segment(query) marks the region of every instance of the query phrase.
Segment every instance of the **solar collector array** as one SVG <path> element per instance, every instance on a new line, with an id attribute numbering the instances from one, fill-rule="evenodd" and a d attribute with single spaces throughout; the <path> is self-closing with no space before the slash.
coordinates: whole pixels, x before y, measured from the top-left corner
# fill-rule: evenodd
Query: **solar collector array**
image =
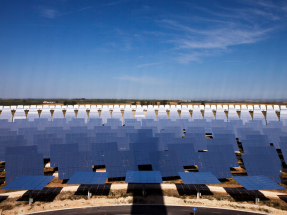
<path id="1" fill-rule="evenodd" d="M 167 119 L 166 111 L 167 107 L 159 106 L 160 112 L 163 119 L 160 116 L 158 121 L 151 119 L 144 119 L 141 112 L 143 108 L 139 107 L 135 107 L 137 119 L 129 119 L 124 117 L 126 126 L 122 127 L 118 106 L 114 110 L 113 115 L 117 113 L 119 117 L 111 118 L 110 113 L 111 107 L 102 107 L 103 118 L 96 118 L 98 113 L 96 108 L 92 108 L 95 115 L 86 121 L 83 117 L 75 118 L 75 108 L 71 106 L 67 108 L 67 119 L 53 119 L 56 121 L 51 121 L 46 117 L 32 121 L 26 120 L 17 120 L 14 122 L 2 121 L 0 124 L 0 129 L 3 123 L 12 130 L 0 131 L 0 147 L 5 150 L 0 152 L 3 161 L 6 159 L 5 149 L 8 143 L 16 146 L 27 145 L 37 145 L 38 151 L 43 154 L 45 158 L 51 158 L 51 166 L 56 166 L 65 170 L 65 174 L 70 177 L 72 173 L 80 168 L 87 169 L 84 171 L 90 171 L 92 165 L 105 165 L 105 153 L 116 153 L 120 150 L 132 154 L 125 157 L 127 158 L 134 157 L 134 159 L 123 160 L 120 169 L 128 169 L 137 170 L 139 165 L 151 164 L 153 168 L 161 169 L 164 173 L 165 177 L 179 175 L 171 169 L 180 169 L 182 172 L 183 166 L 194 165 L 200 161 L 200 172 L 211 168 L 215 174 L 225 172 L 226 167 L 217 164 L 224 159 L 219 158 L 211 153 L 210 146 L 222 147 L 217 145 L 228 145 L 233 147 L 233 156 L 230 157 L 231 153 L 225 153 L 221 155 L 230 166 L 235 166 L 229 163 L 236 163 L 234 160 L 234 151 L 238 150 L 235 137 L 239 137 L 239 139 L 242 143 L 244 152 L 248 153 L 250 147 L 254 146 L 267 147 L 272 140 L 277 148 L 281 148 L 279 140 L 282 135 L 286 134 L 282 129 L 283 124 L 275 124 L 270 122 L 268 126 L 264 125 L 261 120 L 251 122 L 247 122 L 245 127 L 241 121 L 235 122 L 224 122 L 224 119 L 206 120 L 193 118 L 193 121 L 174 118 L 178 107 L 172 106 L 170 109 L 171 117 Z M 50 152 L 50 148 L 55 142 L 58 146 L 58 150 L 68 152 L 57 161 L 57 156 Z M 164 161 L 160 156 L 156 156 L 158 160 L 153 159 L 154 155 L 150 154 L 168 153 L 175 154 L 169 151 L 177 151 L 175 157 L 171 159 L 168 156 Z M 59 145 L 79 144 L 76 152 L 69 152 L 68 146 L 61 146 Z M 193 112 L 194 116 L 201 113 L 202 107 L 194 107 Z M 213 136 L 213 140 L 207 140 L 205 134 L 207 131 L 211 131 Z M 198 150 L 208 150 L 207 154 L 203 155 L 198 158 Z M 97 148 L 91 151 L 92 144 L 106 145 L 101 148 Z M 69 161 L 69 156 L 73 156 L 79 158 L 80 162 Z M 78 112 L 79 116 L 86 116 L 84 109 L 80 107 Z M 270 167 L 277 165 L 275 169 L 278 173 L 278 162 L 271 163 Z M 147 107 L 153 117 L 155 108 Z M 217 177 L 225 177 L 230 176 L 230 169 L 229 174 L 225 173 Z M 124 177 L 123 173 L 119 171 L 121 173 L 116 173 L 117 177 Z M 103 120 L 106 116 L 106 121 L 105 126 L 102 126 Z M 114 168 L 118 166 L 109 162 L 109 165 Z M 33 116 L 33 109 L 38 110 L 32 106 L 30 110 Z M 224 114 L 224 107 L 218 111 Z M 170 165 L 172 159 L 177 165 Z M 186 129 L 186 134 L 182 132 L 183 128 Z M 130 108 L 130 116 L 132 116 L 132 108 Z M 189 114 L 187 107 L 184 112 Z M 95 152 L 88 155 L 87 151 Z M 235 110 L 232 110 L 232 114 L 235 115 Z M 261 135 L 266 133 L 266 138 Z M 111 148 L 104 148 L 108 145 Z M 113 146 L 108 144 L 112 142 Z M 180 137 L 185 134 L 184 138 Z M 173 141 L 178 138 L 177 142 Z M 166 170 L 171 167 L 170 171 Z M 238 132 L 239 136 L 235 136 Z"/>

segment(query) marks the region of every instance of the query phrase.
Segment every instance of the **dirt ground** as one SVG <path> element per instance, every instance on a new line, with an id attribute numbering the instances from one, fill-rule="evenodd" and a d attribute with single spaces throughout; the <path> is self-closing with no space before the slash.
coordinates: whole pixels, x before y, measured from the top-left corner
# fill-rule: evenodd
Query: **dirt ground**
<path id="1" fill-rule="evenodd" d="M 227 208 L 273 214 L 287 214 L 287 190 L 272 190 L 277 193 L 268 196 L 268 198 L 262 197 L 258 206 L 254 205 L 254 197 L 244 200 L 240 200 L 240 197 L 230 195 L 224 190 L 229 188 L 242 189 L 242 186 L 232 179 L 219 180 L 223 184 L 213 185 L 208 185 L 211 192 L 207 194 L 202 195 L 201 199 L 196 199 L 194 194 L 180 193 L 180 190 L 174 189 L 162 189 L 161 193 L 152 193 L 144 198 L 139 195 L 127 190 L 121 190 L 125 181 L 120 179 L 116 180 L 106 181 L 106 186 L 119 184 L 119 189 L 113 189 L 107 192 L 109 194 L 97 194 L 87 201 L 87 195 L 82 193 L 77 193 L 77 186 L 73 185 L 68 185 L 65 180 L 58 180 L 58 175 L 54 168 L 45 168 L 45 173 L 56 176 L 46 187 L 51 189 L 60 188 L 66 188 L 52 198 L 53 199 L 48 201 L 41 198 L 36 198 L 34 203 L 30 207 L 27 197 L 10 197 L 6 199 L 0 196 L 0 211 L 3 210 L 2 214 L 17 214 L 30 213 L 40 211 L 78 207 L 107 205 L 130 204 L 164 204 L 185 205 L 202 206 Z M 163 180 L 163 184 L 167 187 L 172 186 L 183 185 L 182 180 L 177 178 Z M 94 170 L 97 172 L 106 172 L 105 168 L 103 168 Z M 233 170 L 237 173 L 245 172 L 240 168 Z M 0 194 L 12 192 L 0 189 Z M 282 193 L 282 197 L 278 198 L 278 193 Z M 193 171 L 196 169 L 192 168 L 186 171 Z M 286 188 L 287 188 L 286 184 L 279 184 Z M 1 177 L 5 177 L 2 172 Z M 285 178 L 287 175 L 281 175 Z M 267 191 L 269 194 L 273 191 Z M 3 183 L 0 188 L 4 187 Z"/>
<path id="2" fill-rule="evenodd" d="M 163 192 L 163 196 L 151 195 L 145 196 L 147 197 L 136 196 L 123 190 L 119 190 L 115 191 L 111 191 L 107 196 L 93 196 L 89 201 L 86 195 L 76 195 L 72 192 L 65 192 L 61 193 L 51 202 L 35 201 L 31 207 L 27 201 L 17 201 L 17 199 L 8 199 L 0 203 L 0 207 L 3 211 L 3 215 L 30 213 L 40 211 L 60 209 L 77 207 L 96 206 L 110 205 L 131 204 L 155 204 L 182 205 L 203 206 L 225 208 L 242 210 L 280 215 L 287 214 L 287 204 L 283 205 L 277 200 L 270 199 L 269 202 L 261 201 L 257 206 L 249 202 L 236 202 L 229 196 L 218 194 L 210 196 L 204 196 L 200 199 L 197 199 L 193 196 L 179 196 L 177 192 L 169 190 Z M 283 210 L 278 209 L 284 207 Z"/>
<path id="3" fill-rule="evenodd" d="M 68 185 L 62 180 L 58 180 L 57 172 L 51 173 L 56 176 L 46 187 L 51 189 L 58 188 L 66 188 L 58 193 L 49 201 L 39 198 L 35 198 L 35 201 L 32 206 L 29 206 L 27 197 L 10 197 L 1 201 L 1 195 L 0 198 L 0 211 L 3 210 L 2 214 L 15 214 L 30 213 L 40 211 L 76 207 L 121 204 L 165 204 L 188 205 L 218 207 L 235 209 L 260 212 L 272 214 L 287 214 L 287 190 L 277 190 L 273 192 L 281 192 L 283 198 L 279 199 L 278 194 L 274 195 L 274 198 L 268 196 L 268 198 L 263 197 L 259 203 L 259 206 L 254 205 L 254 197 L 248 198 L 245 200 L 241 200 L 236 196 L 229 195 L 225 190 L 227 188 L 243 188 L 235 180 L 231 179 L 220 180 L 222 184 L 216 185 L 208 185 L 211 192 L 202 195 L 201 199 L 196 199 L 194 194 L 181 193 L 180 190 L 174 189 L 162 189 L 161 193 L 152 193 L 144 198 L 139 195 L 128 190 L 121 190 L 124 184 L 126 184 L 124 180 L 110 181 L 105 182 L 107 186 L 114 185 L 113 189 L 108 191 L 108 194 L 97 194 L 87 201 L 87 196 L 84 192 L 77 193 L 77 186 L 73 185 Z M 170 179 L 163 182 L 166 187 L 173 186 L 182 185 L 181 179 Z M 0 189 L 0 193 L 12 192 Z M 279 184 L 286 188 L 287 188 L 286 184 Z M 115 188 L 118 183 L 119 189 Z M 103 169 L 98 170 L 103 172 Z"/>

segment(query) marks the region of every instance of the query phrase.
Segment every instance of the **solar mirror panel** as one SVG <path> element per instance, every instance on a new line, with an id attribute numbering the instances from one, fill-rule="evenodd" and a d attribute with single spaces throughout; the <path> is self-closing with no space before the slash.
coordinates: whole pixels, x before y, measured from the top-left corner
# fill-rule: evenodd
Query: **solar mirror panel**
<path id="1" fill-rule="evenodd" d="M 32 176 L 22 175 L 18 177 L 2 189 L 5 190 L 41 190 L 55 177 L 53 176 Z"/>
<path id="2" fill-rule="evenodd" d="M 199 159 L 199 153 L 194 150 L 194 147 L 192 143 L 187 143 L 189 144 L 170 144 L 168 145 L 168 149 L 172 151 L 178 151 L 183 166 L 189 166 L 198 165 Z"/>
<path id="3" fill-rule="evenodd" d="M 161 151 L 157 152 L 151 152 L 150 155 L 152 163 L 152 166 L 153 170 L 161 172 L 162 176 L 163 177 L 178 176 L 178 172 L 184 172 L 183 164 L 182 164 L 179 153 L 176 151 Z"/>
<path id="4" fill-rule="evenodd" d="M 218 145 L 212 144 L 214 145 L 207 145 L 208 152 L 211 153 L 217 154 L 223 157 L 224 158 L 226 163 L 229 163 L 229 166 L 232 167 L 239 167 L 239 165 L 234 151 L 233 146 L 228 144 L 226 145 Z M 213 140 L 214 142 L 214 139 Z"/>
<path id="5" fill-rule="evenodd" d="M 259 131 L 261 133 L 263 128 L 265 127 L 265 121 L 263 126 L 263 121 L 261 120 L 256 120 L 255 118 L 251 121 L 250 121 L 244 125 L 246 128 L 250 128 L 256 130 L 254 131 Z"/>
<path id="6" fill-rule="evenodd" d="M 111 127 L 109 126 L 94 126 L 94 129 L 96 133 L 107 133 L 111 132 Z"/>
<path id="7" fill-rule="evenodd" d="M 22 139 L 25 137 L 22 135 L 17 135 L 17 131 L 4 131 L 6 132 L 1 132 L 0 139 L 0 141 L 9 140 L 15 140 Z"/>
<path id="8" fill-rule="evenodd" d="M 200 152 L 199 154 L 200 160 L 199 158 L 198 168 L 199 172 L 210 172 L 215 175 L 218 179 L 225 178 L 232 178 L 232 175 L 230 171 L 230 165 L 227 161 L 226 163 L 226 158 L 222 156 L 222 154 L 217 153 L 213 153 L 209 151 L 207 152 Z"/>
<path id="9" fill-rule="evenodd" d="M 110 133 L 97 133 L 96 136 L 96 142 L 104 143 L 111 142 L 116 142 L 117 136 L 117 134 L 115 133 L 108 132 Z"/>
<path id="10" fill-rule="evenodd" d="M 166 127 L 159 132 L 164 133 L 174 133 L 175 137 L 177 138 L 181 138 L 183 135 L 183 131 L 180 126 L 169 126 L 167 127 Z"/>
<path id="11" fill-rule="evenodd" d="M 247 135 L 245 139 L 240 142 L 242 142 L 242 146 L 245 153 L 249 153 L 247 151 L 249 147 L 260 147 L 264 148 L 266 147 L 270 147 L 270 142 L 269 144 L 268 137 L 265 135 Z"/>
<path id="12" fill-rule="evenodd" d="M 116 129 L 118 126 L 122 126 L 122 121 L 121 121 L 118 119 L 107 119 L 107 123 L 105 123 L 105 126 L 111 126 L 112 129 Z"/>
<path id="13" fill-rule="evenodd" d="M 130 151 L 133 151 L 135 155 L 137 165 L 146 165 L 151 164 L 150 154 L 150 152 L 157 151 L 158 151 L 157 141 L 152 141 L 152 137 L 151 140 L 151 141 L 135 143 L 130 143 L 129 146 Z"/>
<path id="14" fill-rule="evenodd" d="M 277 183 L 270 179 L 265 176 L 236 176 L 232 178 L 235 180 L 247 190 L 270 190 L 285 189 L 285 188 L 277 184 Z"/>
<path id="15" fill-rule="evenodd" d="M 285 135 L 283 136 L 281 136 L 280 139 L 281 142 L 287 142 L 287 136 Z"/>
<path id="16" fill-rule="evenodd" d="M 18 131 L 18 135 L 24 135 L 24 138 L 27 139 L 27 145 L 34 145 L 34 135 L 38 133 L 38 131 L 37 127 L 21 127 L 23 128 L 19 128 Z"/>
<path id="17" fill-rule="evenodd" d="M 84 120 L 82 123 L 82 119 L 77 119 L 81 121 L 78 122 L 73 120 L 75 120 L 76 119 L 72 120 L 72 121 L 68 123 L 71 125 L 70 128 L 71 133 L 69 134 L 73 134 L 72 135 L 76 133 L 83 133 L 83 134 L 87 132 L 87 126 L 80 125 L 84 123 Z"/>
<path id="18" fill-rule="evenodd" d="M 178 173 L 181 178 L 181 179 L 184 184 L 221 184 L 221 182 L 210 172 L 180 172 Z"/>
<path id="19" fill-rule="evenodd" d="M 136 141 L 138 142 L 133 142 L 129 143 L 130 150 L 135 151 L 159 151 L 161 148 L 159 144 L 159 138 L 145 138 L 143 139 Z"/>
<path id="20" fill-rule="evenodd" d="M 127 171 L 126 176 L 125 182 L 128 183 L 162 183 L 162 177 L 160 171 Z"/>
<path id="21" fill-rule="evenodd" d="M 204 127 L 198 127 L 197 123 L 194 122 L 189 124 L 190 126 L 186 129 L 186 133 L 203 133 L 204 135 L 205 131 Z M 197 120 L 196 122 L 198 122 Z"/>
<path id="22" fill-rule="evenodd" d="M 118 149 L 117 143 L 115 142 L 112 142 L 108 143 L 92 143 L 91 146 L 91 151 L 92 164 L 95 165 L 105 165 L 104 158 L 105 155 L 107 151 L 117 151 Z"/>
<path id="23" fill-rule="evenodd" d="M 135 157 L 133 152 L 129 151 L 108 151 L 105 155 L 104 160 L 106 168 L 106 171 L 109 172 L 109 178 L 125 177 L 126 173 L 128 170 L 132 171 L 136 171 L 138 170 L 138 166 L 137 166 Z"/>
<path id="24" fill-rule="evenodd" d="M 281 174 L 280 172 L 282 168 L 281 166 L 281 162 L 277 154 L 275 149 L 269 146 L 270 147 L 249 147 L 248 149 L 248 153 L 242 155 L 243 162 L 247 172 L 248 177 L 249 176 L 253 176 L 264 175 L 278 183 L 281 182 Z"/>
<path id="25" fill-rule="evenodd" d="M 88 124 L 88 128 L 89 127 L 93 126 L 93 128 L 96 126 L 102 126 L 102 119 L 100 118 L 89 118 Z M 97 117 L 98 116 L 98 112 L 96 112 Z"/>
<path id="26" fill-rule="evenodd" d="M 0 140 L 0 161 L 5 161 L 6 159 L 6 151 L 7 147 L 14 147 L 23 146 L 27 146 L 27 141 L 26 139 L 22 139 L 23 136 L 21 136 L 21 139 L 17 139 L 19 140 L 12 138 L 14 139 L 8 140 Z M 18 135 L 17 137 L 19 137 Z"/>
<path id="27" fill-rule="evenodd" d="M 283 134 L 282 130 L 280 129 L 282 128 L 264 128 L 263 131 L 264 134 L 267 135 L 269 142 L 269 143 L 273 143 L 274 145 L 277 149 L 280 149 L 280 145 L 279 144 L 280 140 L 280 136 L 284 135 Z"/>
<path id="28" fill-rule="evenodd" d="M 237 128 L 238 137 L 241 142 L 243 141 L 241 140 L 246 140 L 246 135 L 261 135 L 260 131 L 256 131 L 251 128 L 243 127 L 245 128 Z"/>
<path id="29" fill-rule="evenodd" d="M 68 184 L 78 184 L 91 185 L 96 184 L 98 185 L 105 184 L 106 181 L 108 177 L 109 173 L 107 172 L 75 172 L 72 177 L 71 177 L 67 183 Z"/>
<path id="30" fill-rule="evenodd" d="M 50 166 L 53 167 L 59 167 L 59 165 L 61 162 L 62 158 L 62 154 L 67 153 L 79 151 L 79 145 L 77 144 L 51 144 L 50 147 Z"/>
<path id="31" fill-rule="evenodd" d="M 129 142 L 130 142 L 128 137 L 118 137 L 114 140 L 117 142 L 119 152 L 120 151 L 125 151 L 129 150 Z"/>
<path id="32" fill-rule="evenodd" d="M 126 137 L 127 133 L 133 133 L 134 130 L 134 134 L 136 132 L 133 126 L 121 126 L 116 129 L 115 130 L 116 133 L 118 137 Z"/>
<path id="33" fill-rule="evenodd" d="M 5 183 L 8 184 L 21 175 L 28 175 L 32 176 L 39 175 L 43 175 L 44 173 L 44 164 L 43 155 L 38 153 L 37 150 L 37 146 L 22 146 L 18 147 L 7 147 L 6 150 L 5 170 L 6 172 Z"/>
<path id="34" fill-rule="evenodd" d="M 42 153 L 44 158 L 50 158 L 50 145 L 53 144 L 63 144 L 63 139 L 61 138 L 57 138 L 56 135 L 52 134 L 37 134 L 39 135 L 35 135 L 34 140 L 34 145 L 37 145 L 38 149 L 39 152 Z"/>
<path id="35" fill-rule="evenodd" d="M 59 180 L 68 179 L 76 172 L 92 172 L 92 164 L 91 159 L 90 152 L 89 152 L 75 151 L 77 152 L 63 153 L 61 159 L 61 160 L 58 167 L 58 174 Z"/>
<path id="36" fill-rule="evenodd" d="M 269 121 L 266 127 L 269 128 L 282 128 L 284 126 L 282 121 L 271 121 L 270 123 Z"/>
<path id="37" fill-rule="evenodd" d="M 286 142 L 282 142 L 278 143 L 280 144 L 280 146 L 282 153 L 282 154 L 284 158 L 286 164 L 287 162 L 287 140 Z"/>
<path id="38" fill-rule="evenodd" d="M 137 132 L 141 134 L 142 133 L 146 134 L 146 137 L 153 137 L 153 133 L 152 129 L 143 128 L 141 129 L 136 129 Z"/>
<path id="39" fill-rule="evenodd" d="M 82 151 L 89 151 L 90 149 L 90 143 L 92 142 L 96 142 L 96 138 L 94 137 L 89 137 L 88 138 L 87 133 L 72 133 L 74 134 L 69 133 L 67 134 L 66 135 L 66 144 L 78 144 L 79 146 L 79 150 Z"/>
<path id="40" fill-rule="evenodd" d="M 175 134 L 173 133 L 157 133 L 156 132 L 155 137 L 158 137 L 159 139 L 159 143 L 160 149 L 161 151 L 166 150 L 168 150 L 168 144 L 172 144 L 173 142 L 174 137 L 175 139 Z"/>
<path id="41" fill-rule="evenodd" d="M 228 127 L 224 127 L 225 124 L 223 124 L 223 126 L 218 127 L 214 127 L 212 122 L 212 128 L 211 126 L 213 136 L 216 136 L 218 134 L 231 134 L 233 133 L 232 130 L 231 131 Z"/>
<path id="42" fill-rule="evenodd" d="M 239 151 L 239 150 L 236 138 L 234 134 L 213 134 L 213 141 L 216 145 L 217 143 L 220 144 L 229 144 L 233 146 L 234 151 Z"/>
<path id="43" fill-rule="evenodd" d="M 149 137 L 144 133 L 127 133 L 127 137 L 129 138 L 129 142 L 133 143 L 137 142 L 141 142 L 139 141 L 144 142 L 142 141 L 148 138 L 151 138 Z"/>
<path id="44" fill-rule="evenodd" d="M 180 118 L 182 119 L 177 119 L 176 122 L 178 124 L 184 129 L 187 129 L 188 127 L 189 120 L 187 119 L 186 119 Z M 187 113 L 189 116 L 190 119 L 190 115 L 188 111 Z"/>
<path id="45" fill-rule="evenodd" d="M 193 140 L 194 146 L 196 150 L 196 151 L 201 150 L 207 150 L 206 142 L 206 138 L 205 133 L 186 133 L 185 136 L 185 138 L 192 138 Z"/>
<path id="46" fill-rule="evenodd" d="M 248 146 L 250 147 L 245 147 L 245 155 L 258 155 L 263 157 L 264 156 L 267 158 L 265 159 L 270 159 L 273 164 L 277 164 L 277 165 L 281 166 L 281 162 L 278 156 L 277 152 L 275 148 L 271 146 L 264 147 L 252 146 Z"/>

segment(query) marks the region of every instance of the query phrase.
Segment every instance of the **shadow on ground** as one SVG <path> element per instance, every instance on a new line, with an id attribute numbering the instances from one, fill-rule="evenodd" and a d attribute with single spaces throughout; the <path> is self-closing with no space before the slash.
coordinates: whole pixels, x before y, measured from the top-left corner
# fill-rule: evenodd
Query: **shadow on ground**
<path id="1" fill-rule="evenodd" d="M 179 184 L 175 184 L 178 192 L 180 196 L 189 195 L 195 195 L 196 198 L 197 192 L 197 185 L 189 185 Z M 208 195 L 213 195 L 213 194 L 210 190 L 206 185 L 201 185 L 199 186 L 200 190 L 201 196 Z"/>
<path id="2" fill-rule="evenodd" d="M 0 196 L 0 203 L 7 199 L 9 197 L 7 196 Z"/>
<path id="3" fill-rule="evenodd" d="M 138 214 L 140 211 L 144 211 L 144 213 L 149 214 L 165 215 L 167 214 L 167 210 L 165 206 L 164 205 L 164 197 L 160 184 L 145 184 L 145 192 L 146 194 L 144 198 L 142 193 L 143 189 L 143 184 L 128 184 L 128 186 L 127 193 L 128 193 L 132 194 L 133 198 L 132 206 L 131 210 L 131 214 Z M 155 208 L 152 209 L 149 205 L 144 205 L 138 206 L 138 204 L 155 204 L 160 205 Z M 154 200 L 154 203 L 153 200 L 147 203 L 147 198 L 149 197 L 152 196 Z"/>
<path id="4" fill-rule="evenodd" d="M 249 191 L 244 188 L 233 188 L 223 187 L 228 194 L 236 201 L 242 202 L 243 201 L 255 201 L 255 191 Z M 258 198 L 263 201 L 267 200 L 271 200 L 266 197 L 259 191 L 258 192 Z"/>
<path id="5" fill-rule="evenodd" d="M 287 203 L 287 195 L 278 195 L 279 198 L 286 203 Z"/>
<path id="6" fill-rule="evenodd" d="M 88 195 L 88 190 L 89 192 L 89 189 L 93 196 L 108 196 L 111 188 L 111 184 L 106 184 L 102 185 L 80 185 L 74 195 Z"/>
<path id="7" fill-rule="evenodd" d="M 4 184 L 5 180 L 5 177 L 0 177 L 0 185 Z"/>
<path id="8" fill-rule="evenodd" d="M 61 191 L 62 189 L 62 187 L 47 187 L 49 188 L 44 188 L 41 190 L 40 191 L 36 190 L 32 191 L 32 197 L 34 202 L 39 201 L 47 202 L 51 202 L 54 201 L 54 200 Z M 24 193 L 22 197 L 21 197 L 16 201 L 29 201 L 29 191 L 28 191 Z"/>

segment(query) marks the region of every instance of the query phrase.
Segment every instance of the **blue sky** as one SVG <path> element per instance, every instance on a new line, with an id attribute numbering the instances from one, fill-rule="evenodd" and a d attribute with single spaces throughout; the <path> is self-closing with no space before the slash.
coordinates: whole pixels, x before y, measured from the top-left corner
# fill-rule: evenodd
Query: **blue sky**
<path id="1" fill-rule="evenodd" d="M 287 99 L 287 33 L 287 1 L 249 0 L 205 0 L 199 1 L 181 0 L 30 0 L 10 0 L 0 2 L 0 98 L 95 98 L 160 99 Z"/>

